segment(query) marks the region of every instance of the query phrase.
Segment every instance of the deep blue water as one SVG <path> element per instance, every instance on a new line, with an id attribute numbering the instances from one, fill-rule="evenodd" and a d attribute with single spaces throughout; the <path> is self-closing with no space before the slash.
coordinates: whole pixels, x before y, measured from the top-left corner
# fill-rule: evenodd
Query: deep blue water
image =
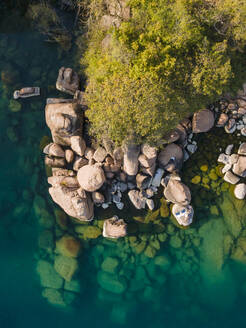
<path id="1" fill-rule="evenodd" d="M 232 139 L 236 146 L 237 141 L 215 129 L 207 136 L 199 136 L 197 140 L 202 152 L 196 155 L 184 166 L 183 173 L 184 178 L 191 188 L 196 215 L 194 224 L 187 230 L 180 230 L 169 217 L 164 218 L 158 210 L 152 216 L 146 212 L 138 213 L 129 205 L 120 215 L 135 223 L 135 231 L 130 238 L 115 242 L 106 241 L 100 237 L 96 239 L 81 239 L 82 253 L 78 260 L 79 269 L 73 278 L 80 282 L 80 293 L 69 293 L 76 298 L 69 306 L 67 301 L 61 306 L 49 303 L 42 293 L 47 286 L 42 286 L 36 265 L 42 260 L 54 264 L 54 248 L 51 252 L 40 248 L 39 239 L 43 232 L 50 231 L 55 239 L 59 239 L 63 234 L 75 235 L 73 225 L 65 233 L 54 224 L 54 209 L 58 209 L 49 198 L 46 176 L 40 144 L 42 137 L 49 134 L 44 122 L 44 110 L 46 97 L 56 96 L 65 97 L 54 89 L 59 66 L 75 66 L 72 54 L 63 52 L 55 45 L 45 43 L 42 37 L 35 32 L 0 33 L 0 118 L 1 164 L 0 179 L 1 183 L 0 200 L 1 211 L 0 226 L 0 328 L 10 328 L 87 326 L 92 327 L 168 327 L 231 327 L 245 325 L 246 285 L 246 210 L 245 201 L 236 201 L 227 187 L 223 189 L 220 178 L 208 189 L 193 184 L 189 181 L 197 174 L 207 178 L 210 171 L 216 167 L 216 158 L 218 154 L 218 145 L 225 146 Z M 103 272 L 102 263 L 108 258 L 116 259 L 118 265 L 117 270 L 110 277 L 121 282 L 125 292 L 110 292 L 101 286 L 98 277 Z M 42 96 L 19 101 L 22 110 L 14 112 L 10 110 L 10 102 L 14 90 L 20 86 L 41 86 Z M 100 219 L 111 216 L 112 209 L 103 214 L 98 211 L 93 227 L 101 229 Z M 43 201 L 40 206 L 42 213 L 38 214 L 34 207 L 39 196 Z M 200 170 L 200 165 L 208 165 L 208 171 L 204 173 Z M 144 243 L 146 251 L 141 251 L 139 243 Z M 58 292 L 65 297 L 63 287 Z M 160 201 L 161 193 L 155 201 Z M 148 246 L 150 251 L 146 252 Z"/>

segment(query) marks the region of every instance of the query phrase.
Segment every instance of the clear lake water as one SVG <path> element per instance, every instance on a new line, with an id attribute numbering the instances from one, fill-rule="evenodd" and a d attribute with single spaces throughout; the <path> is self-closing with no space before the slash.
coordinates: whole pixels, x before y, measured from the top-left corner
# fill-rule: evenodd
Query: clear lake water
<path id="1" fill-rule="evenodd" d="M 220 149 L 233 142 L 236 150 L 240 138 L 225 134 L 222 130 L 214 129 L 207 134 L 195 136 L 199 150 L 184 165 L 182 172 L 184 182 L 188 184 L 192 193 L 192 202 L 196 213 L 194 223 L 187 229 L 179 228 L 170 215 L 169 210 L 162 198 L 162 189 L 155 199 L 156 207 L 153 212 L 137 211 L 128 203 L 123 211 L 119 212 L 113 207 L 105 211 L 96 210 L 96 219 L 90 226 L 69 221 L 50 198 L 41 148 L 50 141 L 50 136 L 44 117 L 45 101 L 47 97 L 68 97 L 54 89 L 58 70 L 62 66 L 76 68 L 72 51 L 66 53 L 57 46 L 44 41 L 44 37 L 33 31 L 15 30 L 0 32 L 0 138 L 1 142 L 0 201 L 1 212 L 0 229 L 0 328 L 57 327 L 124 327 L 159 328 L 188 327 L 192 328 L 215 327 L 243 327 L 246 323 L 245 311 L 246 301 L 246 201 L 235 200 L 231 187 L 221 179 L 220 168 L 216 162 Z M 63 235 L 76 237 L 80 241 L 82 250 L 75 261 L 78 268 L 69 283 L 59 276 L 53 267 L 56 256 L 55 244 Z M 128 237 L 117 241 L 106 240 L 101 237 L 103 219 L 111 217 L 114 213 L 129 222 L 130 232 Z M 12 97 L 13 91 L 24 86 L 41 86 L 41 96 L 14 101 Z M 65 276 L 68 270 L 62 262 Z"/>

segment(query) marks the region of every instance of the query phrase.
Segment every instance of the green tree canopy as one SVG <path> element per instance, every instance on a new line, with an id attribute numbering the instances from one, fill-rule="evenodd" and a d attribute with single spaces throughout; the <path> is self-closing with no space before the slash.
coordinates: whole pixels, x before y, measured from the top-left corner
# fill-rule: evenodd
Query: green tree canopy
<path id="1" fill-rule="evenodd" d="M 87 65 L 88 84 L 87 89 L 87 99 L 90 108 L 87 113 L 92 125 L 92 133 L 96 135 L 98 139 L 107 136 L 120 143 L 131 134 L 140 142 L 145 141 L 153 143 L 158 143 L 166 132 L 176 125 L 180 119 L 216 100 L 222 93 L 238 89 L 245 76 L 246 8 L 246 2 L 241 0 L 131 0 L 127 3 L 131 9 L 131 16 L 129 20 L 123 20 L 118 26 L 103 30 L 100 28 L 101 18 L 107 11 L 103 5 L 103 0 L 97 1 L 91 0 L 91 17 L 95 19 L 89 28 L 88 49 L 82 63 Z"/>

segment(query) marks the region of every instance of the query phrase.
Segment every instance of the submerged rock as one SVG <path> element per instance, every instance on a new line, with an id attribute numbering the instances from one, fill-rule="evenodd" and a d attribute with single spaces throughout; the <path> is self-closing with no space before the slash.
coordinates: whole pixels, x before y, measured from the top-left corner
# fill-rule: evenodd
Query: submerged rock
<path id="1" fill-rule="evenodd" d="M 81 247 L 80 242 L 72 236 L 66 235 L 64 236 L 56 242 L 56 251 L 62 255 L 69 257 L 77 257 L 80 251 Z"/>
<path id="2" fill-rule="evenodd" d="M 51 288 L 57 289 L 61 288 L 63 284 L 63 280 L 54 269 L 54 268 L 50 262 L 43 260 L 39 260 L 37 263 L 37 273 L 39 274 L 40 278 L 41 286 Z"/>
<path id="3" fill-rule="evenodd" d="M 100 286 L 104 289 L 112 293 L 118 294 L 122 294 L 126 289 L 127 285 L 123 277 L 119 278 L 117 276 L 104 271 L 99 271 L 97 275 L 97 280 Z"/>
<path id="4" fill-rule="evenodd" d="M 55 257 L 54 267 L 58 274 L 67 281 L 70 281 L 78 268 L 78 264 L 76 259 L 74 258 L 68 257 L 61 255 L 59 255 Z"/>

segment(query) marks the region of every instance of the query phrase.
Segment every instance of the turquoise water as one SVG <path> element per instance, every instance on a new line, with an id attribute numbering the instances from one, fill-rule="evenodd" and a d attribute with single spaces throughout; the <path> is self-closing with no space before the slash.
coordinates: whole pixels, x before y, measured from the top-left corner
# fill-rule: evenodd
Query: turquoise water
<path id="1" fill-rule="evenodd" d="M 237 201 L 231 196 L 232 190 L 220 179 L 216 161 L 219 151 L 232 141 L 236 145 L 239 141 L 217 129 L 208 134 L 197 137 L 200 152 L 194 155 L 184 166 L 182 176 L 191 189 L 196 216 L 193 224 L 188 230 L 180 229 L 168 215 L 167 209 L 161 198 L 161 192 L 156 198 L 156 210 L 152 213 L 135 211 L 129 204 L 124 211 L 116 214 L 128 221 L 131 233 L 128 237 L 116 242 L 105 240 L 100 236 L 103 220 L 116 212 L 111 209 L 104 212 L 96 211 L 96 219 L 89 231 L 86 225 L 64 224 L 59 226 L 56 222 L 62 215 L 49 197 L 45 170 L 40 145 L 47 142 L 43 136 L 49 136 L 44 119 L 45 98 L 53 96 L 65 96 L 55 91 L 55 83 L 58 70 L 61 66 L 74 66 L 72 53 L 64 53 L 55 45 L 45 43 L 42 37 L 35 32 L 12 32 L 0 34 L 0 86 L 1 182 L 0 202 L 1 206 L 0 233 L 0 289 L 1 293 L 0 308 L 0 328 L 85 326 L 96 327 L 178 327 L 229 327 L 245 325 L 246 283 L 246 201 Z M 74 236 L 80 240 L 82 251 L 77 261 L 79 268 L 71 280 L 77 284 L 72 290 L 52 270 L 47 273 L 47 265 L 53 267 L 55 256 L 55 241 L 64 235 Z M 18 110 L 16 102 L 10 106 L 13 90 L 21 86 L 41 86 L 42 97 L 23 100 L 19 111 L 13 112 L 10 108 Z M 204 179 L 198 184 L 192 184 L 191 179 L 198 175 Z M 200 170 L 205 164 L 207 171 Z"/>

